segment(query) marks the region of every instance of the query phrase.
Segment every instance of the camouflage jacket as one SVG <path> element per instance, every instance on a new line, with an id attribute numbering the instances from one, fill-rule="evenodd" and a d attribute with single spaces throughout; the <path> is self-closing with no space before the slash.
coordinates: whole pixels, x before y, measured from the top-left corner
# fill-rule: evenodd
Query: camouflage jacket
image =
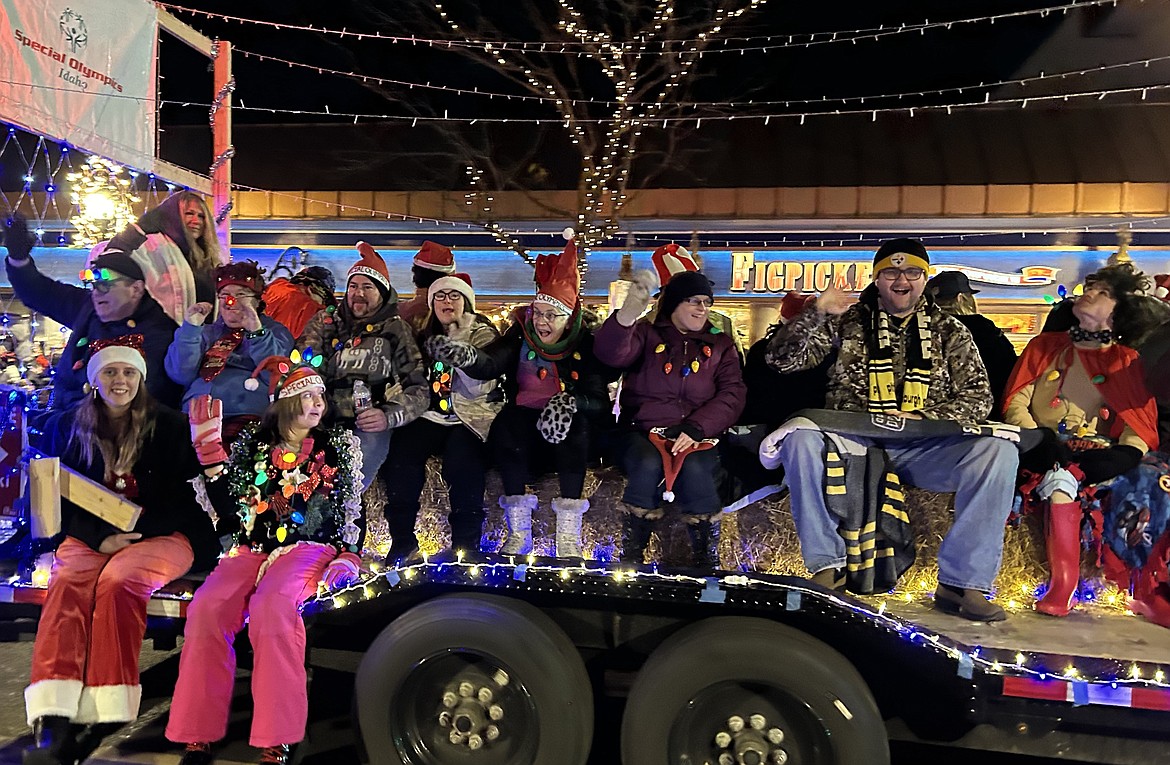
<path id="1" fill-rule="evenodd" d="M 839 356 L 828 372 L 827 408 L 848 411 L 866 411 L 868 400 L 867 348 L 866 339 L 870 323 L 869 308 L 858 302 L 838 317 L 825 314 L 810 306 L 789 323 L 777 329 L 767 350 L 766 362 L 784 374 L 816 367 L 836 348 Z M 987 373 L 969 331 L 957 320 L 923 300 L 918 309 L 928 311 L 932 338 L 933 360 L 927 406 L 921 413 L 925 418 L 964 421 L 984 421 L 991 412 L 992 402 Z M 895 380 L 901 381 L 905 373 L 905 332 L 891 322 Z"/>

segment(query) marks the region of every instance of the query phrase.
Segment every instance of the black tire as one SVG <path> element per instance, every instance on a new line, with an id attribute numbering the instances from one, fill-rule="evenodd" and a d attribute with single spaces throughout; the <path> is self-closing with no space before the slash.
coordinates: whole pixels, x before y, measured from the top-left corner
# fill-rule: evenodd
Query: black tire
<path id="1" fill-rule="evenodd" d="M 505 598 L 473 594 L 457 594 L 436 598 L 413 608 L 384 629 L 362 659 L 355 683 L 358 725 L 365 751 L 372 765 L 442 765 L 473 762 L 477 765 L 584 765 L 589 754 L 593 727 L 593 693 L 582 659 L 568 638 L 545 614 L 529 604 Z M 456 696 L 457 706 L 447 708 L 442 701 L 443 694 L 457 687 L 461 679 L 492 692 L 491 702 L 504 715 L 499 719 L 485 717 L 490 710 L 487 702 L 477 704 L 479 691 L 468 697 Z M 467 731 L 474 731 L 481 743 L 473 753 Z M 465 740 L 453 744 L 448 738 L 457 727 Z M 456 715 L 443 725 L 439 718 L 445 711 Z M 488 726 L 497 728 L 496 738 L 489 740 Z"/>
<path id="2" fill-rule="evenodd" d="M 683 762 L 719 762 L 720 753 L 732 754 L 734 762 L 773 763 L 775 749 L 784 749 L 788 765 L 889 765 L 888 737 L 877 705 L 865 682 L 850 662 L 830 647 L 790 627 L 764 619 L 747 617 L 716 617 L 688 626 L 662 643 L 640 671 L 630 691 L 622 723 L 622 762 L 626 765 L 664 765 Z M 757 754 L 741 760 L 732 751 L 737 747 L 756 748 Z M 757 731 L 747 722 L 756 714 L 767 722 Z M 783 732 L 778 742 L 768 741 L 767 734 L 775 728 Z M 732 715 L 738 716 L 743 732 L 727 724 Z M 717 745 L 717 734 L 721 733 L 731 744 Z"/>

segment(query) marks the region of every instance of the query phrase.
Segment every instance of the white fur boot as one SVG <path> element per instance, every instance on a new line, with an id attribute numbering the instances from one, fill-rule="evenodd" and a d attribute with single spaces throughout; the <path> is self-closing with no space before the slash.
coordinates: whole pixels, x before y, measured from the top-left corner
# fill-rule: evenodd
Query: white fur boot
<path id="1" fill-rule="evenodd" d="M 581 558 L 582 516 L 589 508 L 589 503 L 587 499 L 573 499 L 559 497 L 552 499 L 552 508 L 555 514 L 556 522 L 555 541 L 557 558 Z"/>
<path id="2" fill-rule="evenodd" d="M 504 555 L 527 555 L 532 552 L 533 544 L 531 528 L 532 522 L 532 514 L 537 505 L 537 497 L 532 494 L 522 494 L 518 495 L 504 495 L 499 498 L 499 505 L 504 510 L 509 531 L 508 537 L 498 552 Z"/>

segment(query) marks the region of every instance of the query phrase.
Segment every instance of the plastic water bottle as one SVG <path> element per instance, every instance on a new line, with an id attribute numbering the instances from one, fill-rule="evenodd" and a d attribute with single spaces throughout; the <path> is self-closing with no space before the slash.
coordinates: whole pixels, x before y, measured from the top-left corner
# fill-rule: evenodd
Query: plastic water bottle
<path id="1" fill-rule="evenodd" d="M 360 413 L 372 406 L 372 398 L 370 389 L 363 380 L 358 379 L 353 382 L 353 403 L 355 414 Z"/>

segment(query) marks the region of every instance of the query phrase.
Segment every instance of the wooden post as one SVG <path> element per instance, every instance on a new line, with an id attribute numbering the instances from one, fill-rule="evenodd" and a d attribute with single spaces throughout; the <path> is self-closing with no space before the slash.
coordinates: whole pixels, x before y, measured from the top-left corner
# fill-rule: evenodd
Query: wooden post
<path id="1" fill-rule="evenodd" d="M 231 141 L 232 124 L 231 103 L 233 86 L 231 61 L 231 44 L 223 40 L 213 42 L 214 106 L 211 117 L 213 136 L 213 167 L 212 171 L 213 213 L 216 217 L 216 228 L 220 243 L 223 263 L 230 259 L 231 234 L 230 229 L 232 199 L 231 194 L 231 157 L 234 151 Z"/>

